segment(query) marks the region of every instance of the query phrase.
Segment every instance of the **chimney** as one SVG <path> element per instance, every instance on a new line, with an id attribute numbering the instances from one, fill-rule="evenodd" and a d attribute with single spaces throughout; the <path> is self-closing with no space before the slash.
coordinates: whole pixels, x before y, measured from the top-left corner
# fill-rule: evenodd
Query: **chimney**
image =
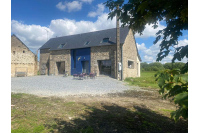
<path id="1" fill-rule="evenodd" d="M 121 78 L 120 79 L 121 75 L 121 71 L 119 69 L 119 63 L 121 63 L 121 57 L 120 59 L 121 55 L 120 40 L 120 34 L 119 19 L 119 15 L 117 12 L 116 17 L 116 44 L 117 42 L 116 49 L 116 69 L 117 67 L 116 72 L 116 76 L 119 81 Z M 117 10 L 119 10 L 119 4 L 117 7 Z"/>

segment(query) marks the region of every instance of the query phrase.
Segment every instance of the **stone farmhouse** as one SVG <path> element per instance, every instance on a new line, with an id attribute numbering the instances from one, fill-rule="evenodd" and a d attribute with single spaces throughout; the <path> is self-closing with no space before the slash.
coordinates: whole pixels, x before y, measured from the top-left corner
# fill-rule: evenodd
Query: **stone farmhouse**
<path id="1" fill-rule="evenodd" d="M 36 55 L 32 52 L 30 50 L 17 36 L 13 34 L 11 37 L 11 77 L 20 76 L 33 76 L 37 74 L 37 59 Z"/>
<path id="2" fill-rule="evenodd" d="M 119 30 L 120 35 L 119 40 L 120 40 L 119 47 L 119 51 L 117 54 L 117 37 L 116 39 L 117 28 L 110 29 L 92 32 L 79 34 L 60 37 L 52 38 L 45 43 L 40 49 L 40 73 L 46 75 L 56 75 L 63 74 L 66 72 L 70 75 L 81 73 L 96 73 L 97 76 L 102 75 L 109 75 L 110 77 L 117 78 L 123 80 L 127 77 L 140 77 L 140 65 L 141 59 L 138 52 L 134 36 L 132 30 L 127 27 L 120 27 Z M 117 60 L 117 56 L 119 60 L 121 61 Z"/>

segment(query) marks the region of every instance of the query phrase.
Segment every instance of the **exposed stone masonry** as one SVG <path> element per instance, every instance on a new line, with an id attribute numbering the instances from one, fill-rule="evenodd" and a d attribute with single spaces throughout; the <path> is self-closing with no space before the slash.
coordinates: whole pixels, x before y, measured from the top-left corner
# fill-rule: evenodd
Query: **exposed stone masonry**
<path id="1" fill-rule="evenodd" d="M 26 72 L 27 74 L 27 76 L 32 76 L 37 74 L 37 56 L 29 50 L 27 46 L 22 42 L 14 35 L 12 35 L 11 38 L 11 77 L 14 77 L 16 74 L 16 72 Z"/>

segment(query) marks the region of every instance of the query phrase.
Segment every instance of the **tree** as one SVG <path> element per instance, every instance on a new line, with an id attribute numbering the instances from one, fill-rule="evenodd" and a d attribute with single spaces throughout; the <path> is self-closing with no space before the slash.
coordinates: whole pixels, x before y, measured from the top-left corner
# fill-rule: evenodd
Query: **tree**
<path id="1" fill-rule="evenodd" d="M 177 62 L 173 63 L 166 63 L 162 66 L 166 69 L 180 69 L 184 67 L 185 63 L 181 62 Z"/>
<path id="2" fill-rule="evenodd" d="M 151 71 L 157 71 L 164 70 L 164 69 L 163 65 L 159 62 L 152 62 L 154 63 L 150 63 L 149 66 L 151 69 Z"/>
<path id="3" fill-rule="evenodd" d="M 141 67 L 142 71 L 159 71 L 164 69 L 163 65 L 161 63 L 157 62 L 155 62 L 148 64 L 145 62 L 143 63 L 141 63 Z"/>
<path id="4" fill-rule="evenodd" d="M 141 68 L 142 71 L 146 71 L 146 68 L 148 68 L 148 64 L 145 62 L 144 62 L 140 64 Z"/>
<path id="5" fill-rule="evenodd" d="M 166 63 L 162 66 L 166 69 L 172 69 L 172 63 Z"/>
<path id="6" fill-rule="evenodd" d="M 184 63 L 182 62 L 176 62 L 173 64 L 173 68 L 176 69 L 180 69 L 184 67 Z"/>
<path id="7" fill-rule="evenodd" d="M 188 58 L 188 45 L 184 46 L 178 46 L 178 39 L 182 34 L 182 30 L 188 30 L 188 0 L 128 0 L 128 2 L 124 2 L 124 0 L 109 0 L 104 3 L 110 10 L 110 12 L 108 15 L 108 19 L 111 18 L 111 19 L 117 14 L 118 14 L 123 26 L 128 26 L 132 29 L 134 33 L 139 33 L 141 36 L 146 24 L 153 24 L 153 27 L 156 28 L 158 27 L 158 21 L 165 21 L 167 26 L 163 30 L 159 30 L 156 34 L 156 40 L 152 43 L 156 44 L 160 40 L 162 40 L 160 44 L 160 51 L 157 55 L 156 61 L 160 61 L 164 58 L 169 55 L 170 51 L 174 51 L 173 60 L 172 58 L 172 63 L 176 61 L 176 60 L 181 61 L 184 57 Z M 177 121 L 181 115 L 182 116 L 187 119 L 187 115 L 184 114 L 187 112 L 187 96 L 188 92 L 187 83 L 182 83 L 181 79 L 176 82 L 174 77 L 176 77 L 187 72 L 188 70 L 188 63 L 185 63 L 184 67 L 180 70 L 164 70 L 161 74 L 156 75 L 158 83 L 161 89 L 160 93 L 166 93 L 165 97 L 173 97 L 174 102 L 180 107 L 176 112 L 173 112 L 171 116 Z M 119 6 L 119 10 L 116 9 L 116 6 Z M 175 93 L 177 89 L 179 89 L 178 93 Z M 181 89 L 185 87 L 185 85 L 187 89 Z M 179 111 L 183 109 L 185 111 Z"/>

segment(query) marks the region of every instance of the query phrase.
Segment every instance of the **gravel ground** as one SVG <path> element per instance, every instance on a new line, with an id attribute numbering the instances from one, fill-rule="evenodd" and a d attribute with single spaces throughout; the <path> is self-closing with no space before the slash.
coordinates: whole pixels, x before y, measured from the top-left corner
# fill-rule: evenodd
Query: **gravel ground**
<path id="1" fill-rule="evenodd" d="M 103 94 L 122 92 L 125 90 L 133 89 L 140 90 L 140 88 L 131 86 L 125 85 L 125 83 L 109 77 L 98 77 L 95 79 L 85 79 L 81 80 L 75 79 L 74 80 L 72 76 L 65 77 L 61 76 L 35 76 L 31 77 L 15 77 L 11 78 L 11 91 L 15 93 L 24 93 L 33 94 L 41 96 L 59 96 L 80 95 L 105 95 Z"/>

